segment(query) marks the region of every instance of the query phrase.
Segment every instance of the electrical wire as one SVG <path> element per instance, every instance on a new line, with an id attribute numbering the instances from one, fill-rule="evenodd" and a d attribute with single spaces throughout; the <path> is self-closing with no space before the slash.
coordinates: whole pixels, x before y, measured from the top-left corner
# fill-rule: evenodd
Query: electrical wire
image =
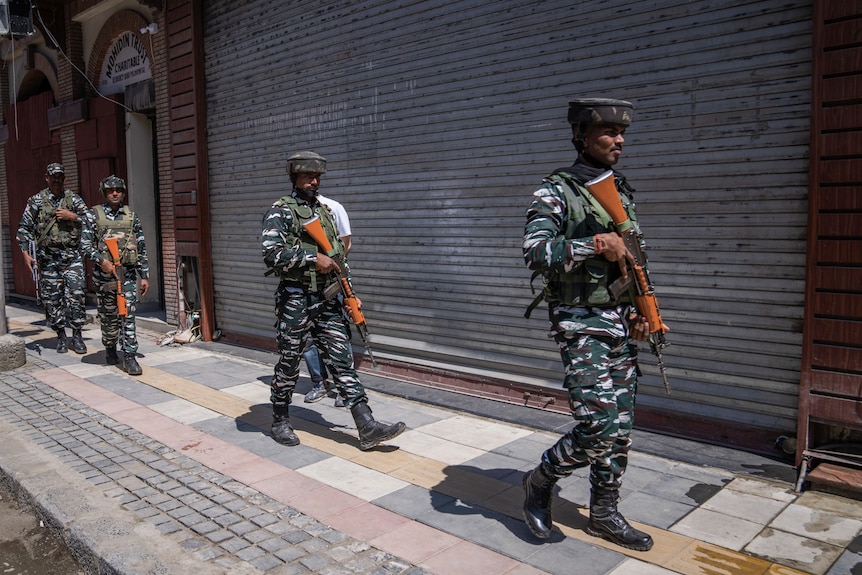
<path id="1" fill-rule="evenodd" d="M 38 7 L 33 6 L 34 11 L 36 14 L 44 32 L 54 45 L 57 50 L 68 62 L 87 82 L 92 88 L 98 96 L 108 101 L 113 103 L 129 112 L 134 113 L 134 110 L 125 105 L 102 94 L 85 73 L 76 66 L 63 50 L 56 39 L 51 33 L 44 21 Z"/>

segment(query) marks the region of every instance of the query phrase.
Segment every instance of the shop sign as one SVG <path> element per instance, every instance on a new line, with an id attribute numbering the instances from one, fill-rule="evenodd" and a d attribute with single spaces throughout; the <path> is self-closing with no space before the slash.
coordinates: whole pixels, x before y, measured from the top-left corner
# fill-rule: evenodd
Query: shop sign
<path id="1" fill-rule="evenodd" d="M 104 59 L 99 79 L 99 91 L 106 95 L 118 93 L 122 93 L 127 85 L 134 84 L 151 78 L 150 62 L 143 42 L 139 36 L 132 32 L 127 31 L 117 38 L 111 45 Z"/>

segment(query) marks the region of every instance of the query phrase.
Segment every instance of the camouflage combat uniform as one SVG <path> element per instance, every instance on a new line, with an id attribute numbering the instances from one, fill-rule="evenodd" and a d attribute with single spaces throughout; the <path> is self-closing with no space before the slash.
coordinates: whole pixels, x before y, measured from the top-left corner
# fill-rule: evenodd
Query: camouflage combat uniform
<path id="1" fill-rule="evenodd" d="M 594 235 L 613 231 L 612 222 L 586 199 L 583 184 L 604 171 L 577 162 L 572 168 L 553 173 L 536 192 L 527 213 L 523 250 L 527 266 L 542 273 L 545 282 L 543 298 L 548 304 L 552 336 L 558 344 L 565 369 L 564 387 L 568 390 L 570 407 L 577 425 L 542 455 L 546 470 L 558 477 L 570 475 L 574 469 L 590 465 L 590 480 L 593 487 L 618 488 L 627 464 L 637 379 L 637 346 L 629 337 L 627 319 L 634 310 L 627 295 L 614 302 L 607 288 L 620 274 L 619 266 L 595 254 Z M 630 218 L 636 224 L 634 205 L 624 180 L 617 173 L 617 187 Z"/>
<path id="2" fill-rule="evenodd" d="M 299 375 L 300 365 L 307 338 L 311 336 L 335 382 L 338 391 L 348 408 L 367 401 L 367 396 L 355 370 L 351 346 L 340 300 L 336 297 L 326 302 L 320 293 L 331 279 L 315 270 L 315 261 L 318 249 L 311 238 L 302 229 L 301 222 L 318 215 L 331 245 L 343 255 L 343 247 L 337 233 L 334 219 L 328 208 L 316 200 L 308 201 L 294 192 L 275 203 L 264 216 L 262 235 L 262 256 L 267 267 L 279 273 L 281 280 L 275 294 L 275 306 L 277 342 L 279 356 L 271 386 L 271 400 L 274 408 L 289 405 Z"/>
<path id="3" fill-rule="evenodd" d="M 632 304 L 631 282 L 614 284 L 623 274 L 621 264 L 630 268 L 631 253 L 616 229 L 610 210 L 621 225 L 627 218 L 641 244 L 631 188 L 620 174 L 611 170 L 621 156 L 625 130 L 631 123 L 633 106 L 630 102 L 605 98 L 589 98 L 570 101 L 568 115 L 578 156 L 573 166 L 553 172 L 535 192 L 526 214 L 523 248 L 525 262 L 543 281 L 543 292 L 528 309 L 528 314 L 543 299 L 548 305 L 551 333 L 558 345 L 565 370 L 564 382 L 575 426 L 543 453 L 540 464 L 522 477 L 525 497 L 522 513 L 530 532 L 545 540 L 553 530 L 552 505 L 554 484 L 577 469 L 590 466 L 590 501 L 586 533 L 634 550 L 647 551 L 654 545 L 651 536 L 628 523 L 618 509 L 621 481 L 627 465 L 638 375 L 635 335 L 641 337 L 648 326 Z M 602 185 L 592 189 L 599 197 L 588 191 L 586 184 L 601 175 Z"/>
<path id="4" fill-rule="evenodd" d="M 111 348 L 121 341 L 121 351 L 128 355 L 134 356 L 139 348 L 136 333 L 135 310 L 137 299 L 137 278 L 148 279 L 149 270 L 145 239 L 142 225 L 137 215 L 124 204 L 113 211 L 107 202 L 93 208 L 94 226 L 84 230 L 81 243 L 84 254 L 95 263 L 93 274 L 98 296 L 98 308 L 103 344 L 106 348 Z M 121 263 L 123 268 L 122 289 L 126 298 L 127 314 L 123 327 L 124 332 L 120 339 L 120 322 L 117 303 L 117 278 L 102 271 L 100 264 L 102 259 L 112 259 L 103 240 L 108 237 L 117 237 Z"/>
<path id="5" fill-rule="evenodd" d="M 262 255 L 270 273 L 277 273 L 281 280 L 276 292 L 277 344 L 280 357 L 275 367 L 271 388 L 273 419 L 271 434 L 273 440 L 283 445 L 294 446 L 301 442 L 290 423 L 289 408 L 299 373 L 299 365 L 309 333 L 331 375 L 345 406 L 349 408 L 359 434 L 359 449 L 366 451 L 401 434 L 406 428 L 405 423 L 384 424 L 374 418 L 363 386 L 359 381 L 342 309 L 343 301 L 327 292 L 331 299 L 324 298 L 325 288 L 334 287 L 339 291 L 343 290 L 341 282 L 349 282 L 344 245 L 339 236 L 335 219 L 327 206 L 318 200 L 319 179 L 326 171 L 327 159 L 314 151 L 293 152 L 287 159 L 287 171 L 293 185 L 292 193 L 275 202 L 265 215 L 262 228 Z M 318 267 L 327 273 L 318 272 Z"/>
<path id="6" fill-rule="evenodd" d="M 55 196 L 48 187 L 28 199 L 17 233 L 17 240 L 22 250 L 26 252 L 31 241 L 35 241 L 37 257 L 41 278 L 40 288 L 48 326 L 57 331 L 63 330 L 67 323 L 73 330 L 80 330 L 86 322 L 85 295 L 86 286 L 83 262 L 79 246 L 82 230 L 92 225 L 93 216 L 83 199 L 77 194 L 65 189 L 62 196 Z M 79 216 L 77 221 L 58 221 L 55 216 L 56 210 L 63 208 L 74 212 Z"/>

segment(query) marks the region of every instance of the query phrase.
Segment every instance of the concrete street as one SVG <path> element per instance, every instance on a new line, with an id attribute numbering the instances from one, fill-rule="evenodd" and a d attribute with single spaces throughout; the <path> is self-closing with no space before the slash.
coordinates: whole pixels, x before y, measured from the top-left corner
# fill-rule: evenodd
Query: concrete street
<path id="1" fill-rule="evenodd" d="M 408 430 L 390 443 L 368 452 L 359 451 L 352 417 L 329 399 L 311 405 L 302 402 L 311 382 L 302 377 L 290 414 L 302 445 L 284 448 L 267 437 L 271 414 L 268 397 L 274 355 L 217 343 L 158 346 L 159 326 L 142 320 L 140 361 L 144 375 L 131 377 L 105 363 L 97 325 L 86 328 L 87 355 L 55 353 L 55 337 L 36 309 L 7 306 L 10 332 L 26 340 L 27 365 L 0 373 L 0 482 L 62 537 L 87 573 L 373 574 L 502 575 L 724 575 L 843 575 L 862 572 L 862 501 L 819 492 L 794 493 L 795 470 L 783 461 L 638 430 L 619 507 L 628 519 L 652 535 L 656 545 L 648 553 L 628 551 L 584 533 L 589 495 L 585 471 L 560 482 L 554 508 L 556 529 L 548 541 L 535 540 L 521 521 L 521 476 L 571 423 L 567 416 L 456 394 L 362 372 L 377 420 L 407 422 Z"/>

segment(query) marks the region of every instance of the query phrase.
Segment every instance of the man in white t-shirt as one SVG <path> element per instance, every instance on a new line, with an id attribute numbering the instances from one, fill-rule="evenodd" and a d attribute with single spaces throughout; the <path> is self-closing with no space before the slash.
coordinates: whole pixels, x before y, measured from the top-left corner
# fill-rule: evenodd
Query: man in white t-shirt
<path id="1" fill-rule="evenodd" d="M 339 236 L 343 243 L 345 248 L 345 256 L 349 255 L 351 247 L 351 228 L 348 215 L 342 204 L 328 197 L 318 194 L 318 200 L 329 208 L 335 219 Z"/>
<path id="2" fill-rule="evenodd" d="M 343 398 L 336 393 L 331 383 L 327 381 L 327 370 L 319 355 L 318 350 L 310 338 L 309 343 L 304 353 L 306 363 L 313 385 L 312 389 L 305 395 L 304 402 L 311 403 L 319 401 L 327 396 L 336 398 L 335 407 L 344 407 Z M 329 208 L 335 220 L 339 236 L 344 245 L 345 257 L 349 254 L 351 247 L 351 229 L 348 215 L 342 204 L 328 197 L 318 194 L 317 199 Z"/>

